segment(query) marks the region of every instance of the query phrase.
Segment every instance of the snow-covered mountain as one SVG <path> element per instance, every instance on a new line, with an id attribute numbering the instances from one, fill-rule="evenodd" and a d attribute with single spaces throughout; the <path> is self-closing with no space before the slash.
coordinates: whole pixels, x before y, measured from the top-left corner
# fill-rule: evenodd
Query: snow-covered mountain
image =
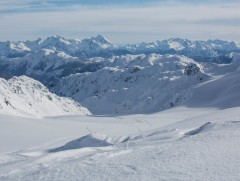
<path id="1" fill-rule="evenodd" d="M 12 42 L 9 41 L 5 42 L 0 42 L 0 56 L 3 57 L 10 57 L 8 58 L 15 57 L 21 57 L 25 55 L 30 52 L 31 52 L 31 49 L 29 47 L 28 48 L 24 42 Z"/>
<path id="2" fill-rule="evenodd" d="M 18 57 L 22 57 L 30 53 L 44 49 L 49 49 L 63 52 L 69 55 L 74 56 L 85 59 L 95 57 L 110 57 L 115 55 L 138 54 L 148 54 L 152 53 L 169 54 L 175 54 L 184 55 L 195 59 L 199 61 L 206 61 L 213 60 L 217 62 L 227 62 L 231 61 L 231 57 L 228 56 L 232 52 L 240 53 L 240 44 L 235 42 L 231 42 L 220 40 L 194 41 L 189 40 L 185 39 L 175 38 L 159 41 L 160 40 L 150 43 L 143 42 L 136 44 L 131 44 L 124 46 L 120 47 L 113 44 L 111 42 L 101 35 L 98 36 L 87 39 L 80 40 L 76 39 L 68 39 L 58 36 L 52 36 L 45 39 L 40 38 L 36 40 L 32 41 L 6 42 L 0 42 L 0 56 L 2 60 L 4 56 L 5 57 L 12 58 Z"/>
<path id="3" fill-rule="evenodd" d="M 192 41 L 185 39 L 176 38 L 172 38 L 170 39 L 161 41 L 157 41 L 150 43 L 144 43 L 146 42 L 131 45 L 127 45 L 125 48 L 132 53 L 136 54 L 140 53 L 144 53 L 146 54 L 150 53 L 171 54 L 175 54 L 184 55 L 196 59 L 194 60 L 203 61 L 209 61 L 209 60 L 218 62 L 229 63 L 231 60 L 229 56 L 229 53 L 234 52 L 240 52 L 240 44 L 235 42 L 231 42 L 220 40 L 197 41 Z"/>
<path id="4" fill-rule="evenodd" d="M 23 57 L 13 58 L 4 59 L 0 61 L 0 77 L 8 79 L 14 76 L 18 76 L 25 75 L 33 78 L 40 81 L 50 88 L 55 85 L 58 80 L 63 77 L 71 74 L 98 70 L 98 69 L 104 65 L 95 61 L 89 61 L 83 60 L 77 57 L 71 56 L 61 51 L 54 50 L 50 49 L 45 49 L 45 48 L 38 51 L 33 52 L 28 54 Z"/>
<path id="5" fill-rule="evenodd" d="M 81 106 L 72 100 L 67 98 L 60 97 L 50 92 L 44 85 L 37 81 L 32 79 L 25 76 L 19 77 L 14 77 L 8 81 L 4 79 L 0 78 L 0 114 L 7 114 L 16 116 L 39 117 L 75 114 L 86 115 L 91 113 L 85 108 Z"/>
<path id="6" fill-rule="evenodd" d="M 154 54 L 146 55 L 142 54 L 140 55 L 132 55 L 116 57 L 113 58 L 108 65 L 98 71 L 73 74 L 60 79 L 59 84 L 55 86 L 55 92 L 60 95 L 70 97 L 89 109 L 93 114 L 122 114 L 145 113 L 155 112 L 176 106 L 177 105 L 186 99 L 186 96 L 190 88 L 194 85 L 207 80 L 209 76 L 203 72 L 203 68 L 200 64 L 189 58 L 183 56 L 171 55 L 162 55 Z"/>
<path id="7" fill-rule="evenodd" d="M 217 180 L 237 180 L 240 176 L 239 169 L 240 161 L 240 131 L 240 91 L 240 62 L 224 65 L 211 64 L 205 67 L 188 58 L 171 56 L 173 57 L 165 57 L 166 64 L 170 66 L 164 66 L 170 78 L 172 74 L 171 70 L 177 71 L 180 76 L 183 70 L 185 75 L 195 79 L 200 75 L 208 73 L 212 76 L 202 81 L 191 88 L 186 101 L 180 106 L 164 111 L 153 114 L 141 114 L 122 116 L 62 116 L 47 118 L 40 120 L 15 117 L 0 115 L 0 146 L 0 172 L 0 180 L 8 181 L 23 180 L 44 180 L 48 181 L 71 180 L 119 180 Z M 143 61 L 144 54 L 138 60 L 131 55 L 133 66 L 138 61 L 145 64 L 159 66 L 164 57 L 154 56 Z M 140 72 L 141 70 L 133 68 L 133 72 Z M 140 97 L 137 91 L 134 97 Z M 147 92 L 149 87 L 143 87 Z M 118 66 L 120 62 L 114 61 Z M 174 60 L 175 64 L 169 63 Z M 173 82 L 172 87 L 176 84 Z"/>
<path id="8" fill-rule="evenodd" d="M 132 45 L 122 48 L 113 45 L 102 36 L 83 40 L 70 40 L 57 36 L 24 42 L 10 42 L 0 43 L 0 76 L 7 79 L 0 78 L 0 180 L 9 181 L 22 180 L 26 181 L 39 180 L 85 180 L 207 180 L 239 180 L 240 176 L 239 168 L 240 164 L 240 93 L 240 59 L 239 44 L 220 40 L 194 41 L 175 39 Z M 90 112 L 97 115 L 89 117 Z"/>
<path id="9" fill-rule="evenodd" d="M 120 47 L 114 45 L 108 41 L 105 37 L 99 35 L 88 39 L 78 40 L 68 39 L 58 36 L 54 36 L 43 39 L 40 38 L 34 41 L 10 42 L 0 42 L 0 77 L 8 79 L 14 76 L 27 75 L 42 82 L 49 87 L 53 87 L 60 78 L 77 73 L 92 72 L 96 71 L 104 67 L 112 60 L 119 56 L 121 57 L 125 56 L 128 57 L 128 54 L 138 55 L 139 54 L 144 54 L 148 55 L 152 53 L 163 54 L 175 54 L 182 55 L 195 59 L 193 60 L 203 62 L 230 63 L 239 59 L 240 45 L 237 43 L 218 40 L 198 41 L 192 41 L 184 39 L 173 39 L 158 41 L 151 43 L 142 43 Z"/>
<path id="10" fill-rule="evenodd" d="M 25 75 L 40 81 L 52 91 L 58 95 L 70 97 L 87 108 L 95 114 L 122 114 L 145 113 L 155 112 L 176 106 L 185 101 L 191 93 L 192 87 L 211 78 L 214 78 L 213 74 L 223 75 L 222 69 L 228 69 L 240 60 L 239 55 L 240 49 L 240 45 L 234 42 L 230 42 L 218 40 L 198 41 L 192 41 L 184 39 L 172 39 L 153 42 L 155 43 L 142 43 L 134 45 L 128 45 L 120 48 L 114 45 L 101 35 L 88 39 L 78 40 L 68 39 L 58 36 L 54 36 L 33 41 L 0 43 L 0 77 L 7 79 L 17 76 Z M 225 67 L 221 63 L 227 63 Z"/>
<path id="11" fill-rule="evenodd" d="M 18 57 L 22 57 L 28 54 L 36 51 L 40 51 L 43 49 L 49 49 L 64 52 L 69 55 L 76 56 L 83 58 L 85 58 L 97 56 L 110 56 L 113 54 L 114 50 L 118 48 L 117 46 L 109 42 L 106 38 L 101 35 L 98 35 L 98 36 L 87 39 L 80 40 L 76 39 L 66 39 L 62 37 L 58 36 L 55 36 L 49 37 L 45 39 L 40 38 L 36 40 L 32 41 L 6 42 L 0 42 L 0 56 L 3 57 L 13 58 Z"/>
<path id="12" fill-rule="evenodd" d="M 233 53 L 230 54 L 230 56 L 233 62 L 235 62 L 240 61 L 240 53 L 231 52 Z"/>
<path id="13" fill-rule="evenodd" d="M 199 97 L 200 103 L 202 98 L 201 92 L 211 97 L 215 97 L 215 101 L 226 100 L 223 97 L 227 90 L 219 88 L 224 84 L 227 85 L 229 83 L 238 81 L 237 76 L 240 65 L 240 61 L 236 61 L 230 64 L 199 63 L 190 58 L 177 55 L 142 54 L 138 55 L 117 56 L 105 62 L 105 67 L 93 72 L 89 72 L 73 74 L 60 79 L 59 83 L 54 87 L 54 91 L 58 94 L 64 96 L 71 97 L 78 102 L 89 109 L 93 114 L 123 114 L 146 113 L 156 112 L 181 105 L 189 104 L 190 96 Z M 226 76 L 233 73 L 235 74 L 226 83 L 218 84 L 219 89 L 218 93 L 223 92 L 218 96 L 212 89 L 209 93 L 207 87 L 199 92 L 199 96 L 194 91 L 194 87 Z M 229 91 L 234 84 L 228 85 L 229 97 L 231 94 L 234 101 L 236 91 Z M 207 100 L 212 100 L 206 96 L 205 101 L 207 105 Z M 199 101 L 195 101 L 197 105 Z M 235 86 L 234 90 L 238 89 Z"/>

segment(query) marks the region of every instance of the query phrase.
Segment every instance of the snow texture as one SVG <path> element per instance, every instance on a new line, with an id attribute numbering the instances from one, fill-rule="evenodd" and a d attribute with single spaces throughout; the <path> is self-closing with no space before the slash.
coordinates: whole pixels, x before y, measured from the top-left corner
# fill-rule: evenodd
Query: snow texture
<path id="1" fill-rule="evenodd" d="M 5 114 L 18 116 L 33 117 L 39 117 L 39 118 L 47 116 L 65 115 L 69 115 L 76 114 L 82 115 L 91 114 L 88 110 L 72 100 L 67 98 L 60 97 L 50 92 L 44 85 L 37 81 L 33 79 L 29 78 L 25 76 L 19 77 L 14 77 L 8 80 L 0 79 L 0 114 Z"/>

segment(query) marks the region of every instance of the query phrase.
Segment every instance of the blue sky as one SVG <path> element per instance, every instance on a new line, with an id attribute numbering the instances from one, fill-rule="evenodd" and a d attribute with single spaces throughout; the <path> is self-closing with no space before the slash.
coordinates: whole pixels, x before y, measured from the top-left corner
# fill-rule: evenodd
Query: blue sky
<path id="1" fill-rule="evenodd" d="M 11 40 L 18 40 L 35 39 L 39 37 L 45 37 L 57 34 L 69 38 L 83 38 L 102 34 L 115 43 L 121 44 L 128 43 L 159 40 L 173 37 L 177 37 L 193 39 L 222 39 L 240 41 L 240 9 L 240 0 L 141 0 L 0 0 L 0 21 L 1 25 L 0 34 L 0 41 Z"/>

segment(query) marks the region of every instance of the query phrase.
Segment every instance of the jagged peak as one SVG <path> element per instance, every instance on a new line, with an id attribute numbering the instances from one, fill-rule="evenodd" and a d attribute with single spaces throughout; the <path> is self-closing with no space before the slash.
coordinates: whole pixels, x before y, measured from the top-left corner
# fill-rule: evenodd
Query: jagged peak
<path id="1" fill-rule="evenodd" d="M 46 38 L 47 39 L 65 39 L 59 35 L 53 35 Z"/>
<path id="2" fill-rule="evenodd" d="M 92 37 L 91 39 L 104 44 L 111 44 L 109 40 L 105 37 L 101 35 L 97 35 L 96 37 Z"/>
<path id="3" fill-rule="evenodd" d="M 65 38 L 58 35 L 52 35 L 54 36 L 47 37 L 44 41 L 48 42 L 55 41 L 62 42 L 60 43 L 70 44 L 69 40 Z"/>

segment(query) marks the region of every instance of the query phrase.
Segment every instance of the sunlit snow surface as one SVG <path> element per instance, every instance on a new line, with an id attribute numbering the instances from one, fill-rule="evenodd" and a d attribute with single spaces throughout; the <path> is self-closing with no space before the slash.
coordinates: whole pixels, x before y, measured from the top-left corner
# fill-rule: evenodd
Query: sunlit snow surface
<path id="1" fill-rule="evenodd" d="M 48 180 L 158 180 L 237 180 L 240 176 L 239 168 L 240 164 L 240 131 L 240 109 L 239 107 L 222 110 L 214 109 L 192 109 L 184 107 L 179 107 L 156 114 L 146 115 L 137 115 L 117 117 L 71 116 L 47 118 L 40 120 L 4 116 L 0 116 L 0 149 L 1 153 L 0 160 L 0 180 Z"/>
<path id="2" fill-rule="evenodd" d="M 157 113 L 120 116 L 69 116 L 49 117 L 38 119 L 0 115 L 0 181 L 34 181 L 38 181 L 99 180 L 175 180 L 190 181 L 197 180 L 202 181 L 208 180 L 215 181 L 224 180 L 233 181 L 240 179 L 240 99 L 239 62 L 233 64 L 213 66 L 204 72 L 212 77 L 205 81 L 194 85 L 188 93 L 187 99 L 176 107 Z"/>

